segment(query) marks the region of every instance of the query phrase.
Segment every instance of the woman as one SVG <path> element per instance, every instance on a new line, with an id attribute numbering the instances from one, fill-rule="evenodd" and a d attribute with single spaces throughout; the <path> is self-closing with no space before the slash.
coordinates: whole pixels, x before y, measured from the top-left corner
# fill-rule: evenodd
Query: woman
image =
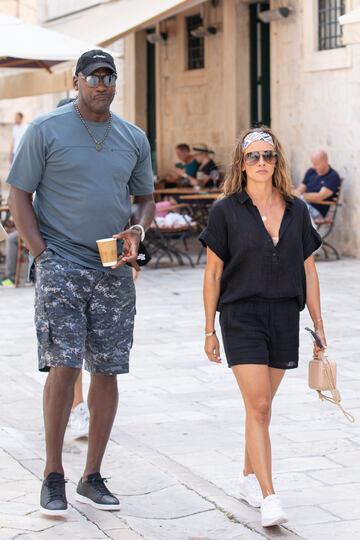
<path id="1" fill-rule="evenodd" d="M 193 186 L 203 188 L 212 188 L 216 187 L 216 181 L 219 175 L 216 163 L 211 159 L 210 155 L 214 154 L 214 152 L 208 148 L 206 144 L 199 143 L 193 147 L 194 157 L 199 166 L 196 174 L 196 178 L 190 174 L 184 174 L 182 178 Z"/>
<path id="2" fill-rule="evenodd" d="M 244 469 L 239 493 L 250 505 L 261 508 L 262 526 L 286 523 L 287 518 L 273 487 L 271 467 L 271 447 L 269 433 L 272 401 L 287 369 L 298 367 L 299 325 L 299 313 L 306 303 L 316 331 L 326 344 L 321 315 L 318 277 L 312 253 L 322 244 L 319 236 L 311 224 L 309 214 L 303 201 L 292 196 L 290 177 L 281 145 L 269 128 L 247 130 L 236 146 L 231 169 L 223 187 L 224 197 L 215 203 L 211 211 L 207 228 L 200 234 L 200 240 L 207 248 L 207 263 L 204 280 L 205 332 L 205 351 L 210 361 L 221 364 L 219 343 L 215 329 L 215 313 L 219 310 L 223 343 L 228 364 L 232 369 L 244 401 L 246 412 L 246 440 Z"/>

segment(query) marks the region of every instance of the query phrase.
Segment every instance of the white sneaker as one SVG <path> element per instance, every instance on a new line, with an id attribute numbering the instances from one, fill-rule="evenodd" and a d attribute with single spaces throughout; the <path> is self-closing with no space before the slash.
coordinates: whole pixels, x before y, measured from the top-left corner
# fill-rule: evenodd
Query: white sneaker
<path id="1" fill-rule="evenodd" d="M 281 505 L 279 498 L 275 494 L 271 494 L 264 498 L 261 507 L 261 522 L 263 527 L 267 527 L 276 525 L 280 525 L 289 521 Z"/>
<path id="2" fill-rule="evenodd" d="M 88 407 L 86 403 L 80 403 L 71 411 L 70 418 L 70 428 L 71 434 L 73 439 L 77 439 L 81 438 L 88 437 L 89 425 L 89 412 Z"/>
<path id="3" fill-rule="evenodd" d="M 241 475 L 240 480 L 240 498 L 244 500 L 251 506 L 256 508 L 260 507 L 263 500 L 262 492 L 258 481 L 255 474 L 250 474 L 246 476 Z"/>

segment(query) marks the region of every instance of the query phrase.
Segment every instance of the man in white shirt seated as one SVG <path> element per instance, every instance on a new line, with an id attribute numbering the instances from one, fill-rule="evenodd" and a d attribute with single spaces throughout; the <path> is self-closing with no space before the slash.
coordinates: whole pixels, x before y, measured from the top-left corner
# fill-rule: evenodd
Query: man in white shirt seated
<path id="1" fill-rule="evenodd" d="M 12 140 L 10 154 L 10 164 L 12 164 L 14 156 L 16 152 L 22 138 L 28 126 L 28 124 L 24 122 L 24 116 L 22 112 L 17 112 L 15 115 L 15 123 L 13 127 L 12 136 Z"/>

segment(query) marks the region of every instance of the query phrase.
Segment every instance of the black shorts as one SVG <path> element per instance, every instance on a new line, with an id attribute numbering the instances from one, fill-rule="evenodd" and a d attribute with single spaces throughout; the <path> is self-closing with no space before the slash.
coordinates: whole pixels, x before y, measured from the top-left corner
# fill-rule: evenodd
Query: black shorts
<path id="1" fill-rule="evenodd" d="M 223 342 L 226 356 L 229 367 L 241 364 L 260 364 L 281 369 L 292 369 L 298 367 L 299 333 L 299 306 L 295 300 L 268 301 L 267 300 L 246 300 L 224 305 L 221 311 L 220 320 Z"/>

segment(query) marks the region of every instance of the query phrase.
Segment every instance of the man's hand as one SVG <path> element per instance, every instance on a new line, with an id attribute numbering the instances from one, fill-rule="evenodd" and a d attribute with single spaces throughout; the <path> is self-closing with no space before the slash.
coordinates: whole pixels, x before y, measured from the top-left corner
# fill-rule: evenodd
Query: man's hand
<path id="1" fill-rule="evenodd" d="M 303 197 L 305 201 L 309 202 L 310 203 L 316 203 L 320 204 L 324 201 L 329 197 L 333 195 L 333 191 L 323 186 L 319 192 L 313 192 L 305 193 Z"/>
<path id="2" fill-rule="evenodd" d="M 175 170 L 175 174 L 180 177 L 181 177 L 185 174 L 185 170 L 184 168 L 176 167 Z"/>
<path id="3" fill-rule="evenodd" d="M 307 188 L 305 184 L 303 183 L 301 183 L 297 188 L 293 190 L 293 195 L 297 197 L 299 197 L 305 193 Z"/>
<path id="4" fill-rule="evenodd" d="M 113 238 L 123 241 L 123 250 L 122 254 L 118 259 L 118 263 L 111 268 L 114 269 L 122 266 L 128 263 L 133 263 L 137 260 L 139 244 L 140 244 L 141 232 L 136 229 L 130 229 L 123 232 L 113 235 Z"/>

